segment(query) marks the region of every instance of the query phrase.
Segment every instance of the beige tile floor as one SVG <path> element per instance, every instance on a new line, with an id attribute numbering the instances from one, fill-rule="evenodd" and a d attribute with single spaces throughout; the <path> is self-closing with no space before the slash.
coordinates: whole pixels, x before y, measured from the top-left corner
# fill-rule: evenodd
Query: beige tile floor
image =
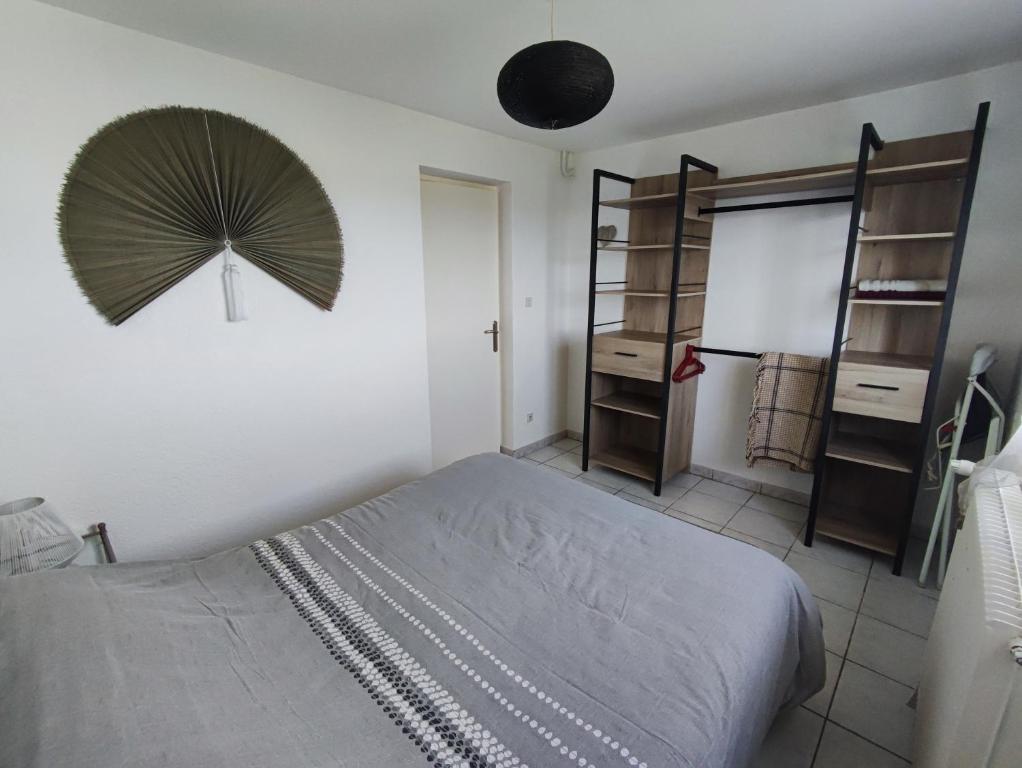
<path id="1" fill-rule="evenodd" d="M 582 473 L 580 442 L 567 438 L 522 458 L 545 470 L 573 478 L 621 498 L 755 546 L 781 558 L 801 576 L 816 597 L 823 617 L 828 674 L 825 689 L 798 707 L 778 716 L 754 764 L 758 768 L 903 768 L 909 764 L 914 710 L 908 705 L 919 678 L 923 650 L 936 607 L 937 590 L 917 587 L 913 578 L 921 558 L 921 542 L 912 542 L 902 578 L 891 575 L 891 559 L 820 538 L 809 549 L 800 541 L 808 510 L 804 507 L 723 483 L 683 473 L 666 484 L 660 497 L 653 496 L 651 484 L 599 466 Z"/>

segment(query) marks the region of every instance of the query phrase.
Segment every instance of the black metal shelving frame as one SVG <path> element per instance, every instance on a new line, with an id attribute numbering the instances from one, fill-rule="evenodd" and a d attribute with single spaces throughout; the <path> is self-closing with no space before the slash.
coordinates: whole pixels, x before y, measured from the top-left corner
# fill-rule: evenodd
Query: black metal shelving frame
<path id="1" fill-rule="evenodd" d="M 698 208 L 699 215 L 850 202 L 852 206 L 830 364 L 809 517 L 804 540 L 811 547 L 815 534 L 837 374 L 848 311 L 851 279 L 857 252 L 869 160 L 872 151 L 882 151 L 884 144 L 872 123 L 865 123 L 862 128 L 853 194 Z M 989 109 L 989 102 L 979 104 L 949 267 L 947 294 L 943 305 L 935 350 L 923 404 L 919 444 L 912 461 L 911 496 L 902 520 L 893 573 L 900 574 L 904 560 L 919 483 L 925 460 L 929 423 L 933 416 L 968 226 Z M 669 406 L 679 276 L 681 272 L 684 240 L 684 227 L 688 174 L 690 167 L 717 174 L 717 167 L 686 154 L 681 156 L 675 215 L 672 273 L 667 330 L 665 334 L 654 493 L 659 496 L 662 489 Z M 594 169 L 591 220 L 589 294 L 582 469 L 588 471 L 592 396 L 592 353 L 594 328 L 622 324 L 623 320 L 594 324 L 599 244 L 598 232 L 602 181 L 609 180 L 634 185 L 637 179 L 600 169 Z M 696 352 L 754 358 L 759 357 L 759 353 L 695 346 Z"/>
<path id="2" fill-rule="evenodd" d="M 919 436 L 912 460 L 910 480 L 910 495 L 899 526 L 898 542 L 892 571 L 896 576 L 901 574 L 909 540 L 912 519 L 928 445 L 929 428 L 936 402 L 973 199 L 989 110 L 989 101 L 979 105 L 973 133 L 963 191 L 951 254 L 946 291 L 919 426 Z M 866 176 L 871 150 L 882 151 L 884 144 L 872 123 L 865 123 L 862 128 L 843 273 L 830 364 L 809 515 L 804 538 L 805 546 L 812 546 L 818 516 L 837 375 L 846 324 L 852 272 L 855 263 L 861 226 L 862 207 L 867 181 Z"/>
<path id="3" fill-rule="evenodd" d="M 668 298 L 668 319 L 664 342 L 664 354 L 659 406 L 660 410 L 654 488 L 654 495 L 660 496 L 664 479 L 664 464 L 668 425 L 668 418 L 679 283 L 683 253 L 685 209 L 689 168 L 694 168 L 716 175 L 717 167 L 691 155 L 685 154 L 680 156 L 677 198 L 675 204 L 675 220 L 671 286 Z M 601 201 L 601 181 L 607 179 L 633 185 L 637 179 L 599 169 L 594 169 L 591 215 L 590 263 L 584 422 L 582 464 L 583 471 L 588 471 L 592 398 L 592 351 L 594 330 L 597 271 L 599 248 L 598 230 Z M 613 321 L 599 326 L 616 324 L 624 321 Z"/>
<path id="4" fill-rule="evenodd" d="M 601 198 L 601 181 L 607 179 L 632 185 L 637 181 L 633 178 L 600 169 L 594 169 L 591 211 L 590 263 L 588 304 L 587 341 L 585 390 L 585 401 L 583 433 L 582 471 L 588 471 L 591 416 L 592 371 L 592 354 L 594 329 L 597 274 L 599 247 L 598 229 Z M 617 324 L 623 320 L 600 324 L 600 326 Z"/>
<path id="5" fill-rule="evenodd" d="M 717 167 L 691 155 L 685 154 L 680 157 L 678 194 L 675 206 L 675 231 L 673 249 L 672 280 L 667 331 L 665 335 L 663 373 L 660 401 L 660 421 L 657 448 L 657 461 L 654 484 L 654 494 L 659 496 L 665 479 L 663 474 L 668 425 L 667 415 L 669 403 L 677 306 L 677 289 L 682 263 L 684 238 L 701 238 L 695 235 L 686 235 L 684 231 L 684 216 L 689 168 L 694 168 L 714 174 L 718 173 Z M 591 217 L 589 304 L 588 311 L 585 401 L 582 463 L 583 471 L 588 471 L 592 380 L 592 341 L 595 327 L 622 324 L 623 320 L 594 324 L 597 280 L 596 276 L 600 241 L 597 235 L 601 202 L 601 182 L 605 179 L 633 185 L 637 179 L 600 169 L 594 169 Z M 706 207 L 698 207 L 698 215 L 726 213 L 853 202 L 854 195 L 833 195 L 744 204 Z M 760 353 L 697 346 L 693 349 L 698 353 L 740 357 L 755 359 L 760 357 Z M 619 285 L 625 281 L 613 281 Z"/>

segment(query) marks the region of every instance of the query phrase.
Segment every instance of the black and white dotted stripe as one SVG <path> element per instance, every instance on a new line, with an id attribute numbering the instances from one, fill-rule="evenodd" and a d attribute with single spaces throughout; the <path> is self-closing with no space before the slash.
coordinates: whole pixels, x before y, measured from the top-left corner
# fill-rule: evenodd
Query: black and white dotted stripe
<path id="1" fill-rule="evenodd" d="M 405 608 L 374 581 L 317 529 L 308 528 L 320 542 L 354 573 L 388 605 L 433 643 L 451 663 L 518 720 L 532 729 L 559 755 L 583 768 L 596 768 L 595 764 L 577 749 L 565 744 L 563 738 L 550 727 L 539 720 L 541 716 L 524 710 L 509 699 L 506 695 L 448 646 L 443 636 Z M 467 629 L 451 620 L 455 636 L 463 638 L 485 654 L 489 652 Z M 545 700 L 546 695 L 530 686 L 533 693 L 539 693 L 541 699 Z"/>
<path id="2" fill-rule="evenodd" d="M 455 636 L 460 637 L 486 658 L 505 675 L 582 731 L 595 738 L 622 758 L 622 763 L 635 768 L 647 768 L 647 763 L 639 759 L 629 747 L 623 745 L 604 730 L 586 721 L 512 668 L 487 648 L 452 616 L 411 583 L 384 563 L 362 544 L 347 532 L 345 528 L 333 519 L 323 521 L 337 531 L 349 544 L 372 564 L 389 576 L 438 616 L 449 626 L 455 630 Z M 579 768 L 594 768 L 593 764 L 576 750 L 565 748 L 560 753 L 577 762 Z M 336 548 L 325 539 L 317 530 L 313 528 L 319 540 L 327 545 L 328 549 L 337 554 Z M 532 725 L 534 721 L 530 718 L 527 722 Z M 519 716 L 520 710 L 516 709 L 515 714 Z"/>
<path id="3" fill-rule="evenodd" d="M 529 768 L 507 749 L 497 750 L 496 740 L 445 690 L 441 688 L 407 652 L 349 595 L 316 563 L 292 534 L 285 535 L 250 545 L 258 561 L 285 593 L 337 661 L 352 674 L 390 718 L 422 751 L 426 760 L 443 768 Z"/>

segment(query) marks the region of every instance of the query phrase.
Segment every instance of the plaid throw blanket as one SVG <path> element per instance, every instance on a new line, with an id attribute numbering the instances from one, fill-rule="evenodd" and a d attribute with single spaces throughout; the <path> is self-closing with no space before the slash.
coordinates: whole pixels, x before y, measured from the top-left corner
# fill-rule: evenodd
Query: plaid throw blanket
<path id="1" fill-rule="evenodd" d="M 753 406 L 748 425 L 746 455 L 747 465 L 762 464 L 787 467 L 794 471 L 812 472 L 817 451 L 829 364 L 828 358 L 782 353 L 764 353 L 757 367 Z"/>

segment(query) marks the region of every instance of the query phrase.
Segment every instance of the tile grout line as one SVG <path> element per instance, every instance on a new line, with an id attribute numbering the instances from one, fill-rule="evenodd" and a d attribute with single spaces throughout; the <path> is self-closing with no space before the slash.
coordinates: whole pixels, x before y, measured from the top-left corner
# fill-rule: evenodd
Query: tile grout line
<path id="1" fill-rule="evenodd" d="M 917 633 L 903 628 L 869 614 L 862 613 L 863 616 L 883 625 L 887 627 L 895 629 L 910 635 L 915 638 L 925 641 L 928 641 L 929 637 Z"/>
<path id="2" fill-rule="evenodd" d="M 845 657 L 845 660 L 849 663 L 855 665 L 889 681 L 911 690 L 915 691 L 918 687 L 893 678 L 888 675 L 878 671 L 859 661 Z"/>
<path id="3" fill-rule="evenodd" d="M 789 522 L 795 522 L 781 515 L 776 514 L 768 510 L 763 510 L 753 507 L 748 504 L 757 493 L 749 490 L 740 486 L 736 486 L 722 481 L 714 481 L 730 487 L 738 488 L 750 494 L 746 501 L 740 504 L 735 511 L 715 532 L 722 535 L 728 535 L 723 533 L 728 527 L 735 517 L 743 510 L 747 509 L 762 514 L 770 515 L 775 518 Z M 717 526 L 717 522 L 712 520 L 708 520 L 696 514 L 689 513 L 677 507 L 676 504 L 693 491 L 698 491 L 698 486 L 709 478 L 701 478 L 695 484 L 684 489 L 683 493 L 669 504 L 665 505 L 663 510 L 658 510 L 665 514 L 667 509 L 673 509 L 701 520 L 712 525 Z M 783 549 L 785 546 L 733 529 L 735 533 L 741 533 L 760 542 Z M 781 558 L 782 562 L 791 551 L 798 538 L 798 533 L 785 550 L 784 558 Z M 709 496 L 719 501 L 725 502 L 729 501 L 713 495 L 704 493 L 703 495 Z M 617 491 L 613 494 L 619 496 L 623 493 L 627 493 L 626 487 Z M 792 502 L 787 502 L 799 506 L 803 506 Z M 629 497 L 635 494 L 628 493 Z M 675 517 L 672 514 L 667 516 Z M 801 531 L 805 526 L 804 522 Z"/>
<path id="4" fill-rule="evenodd" d="M 833 692 L 827 705 L 823 718 L 823 723 L 810 764 L 810 768 L 814 767 L 818 756 L 824 733 L 828 723 L 833 722 L 830 716 L 847 660 L 847 656 L 858 620 L 874 562 L 871 557 L 870 564 L 859 600 L 848 639 L 841 657 L 841 662 L 835 679 Z"/>
<path id="5" fill-rule="evenodd" d="M 814 768 L 818 756 L 824 732 L 828 723 L 833 722 L 836 726 L 842 727 L 835 721 L 831 720 L 830 716 L 848 658 L 847 657 L 855 631 L 864 601 L 866 590 L 868 588 L 869 580 L 872 575 L 875 559 L 871 557 L 870 564 L 859 600 L 848 639 L 841 657 L 841 663 L 835 680 L 833 693 L 828 703 L 824 716 L 824 721 L 809 768 Z M 856 732 L 846 728 L 850 732 L 859 737 L 872 742 Z"/>
<path id="6" fill-rule="evenodd" d="M 858 611 L 853 611 L 857 617 L 860 615 L 885 626 L 885 627 L 897 630 L 909 635 L 916 639 L 928 641 L 928 636 L 924 636 L 890 623 L 881 619 L 875 617 L 869 614 L 862 613 Z M 843 608 L 849 611 L 853 610 L 827 600 L 832 605 Z M 825 599 L 814 596 L 818 600 Z"/>
<path id="7" fill-rule="evenodd" d="M 827 719 L 825 724 L 829 723 L 840 729 L 845 731 L 861 739 L 871 745 L 889 754 L 906 763 L 906 766 L 911 766 L 911 761 L 897 753 L 841 724 L 831 720 Z M 816 758 L 814 754 L 814 763 Z"/>

